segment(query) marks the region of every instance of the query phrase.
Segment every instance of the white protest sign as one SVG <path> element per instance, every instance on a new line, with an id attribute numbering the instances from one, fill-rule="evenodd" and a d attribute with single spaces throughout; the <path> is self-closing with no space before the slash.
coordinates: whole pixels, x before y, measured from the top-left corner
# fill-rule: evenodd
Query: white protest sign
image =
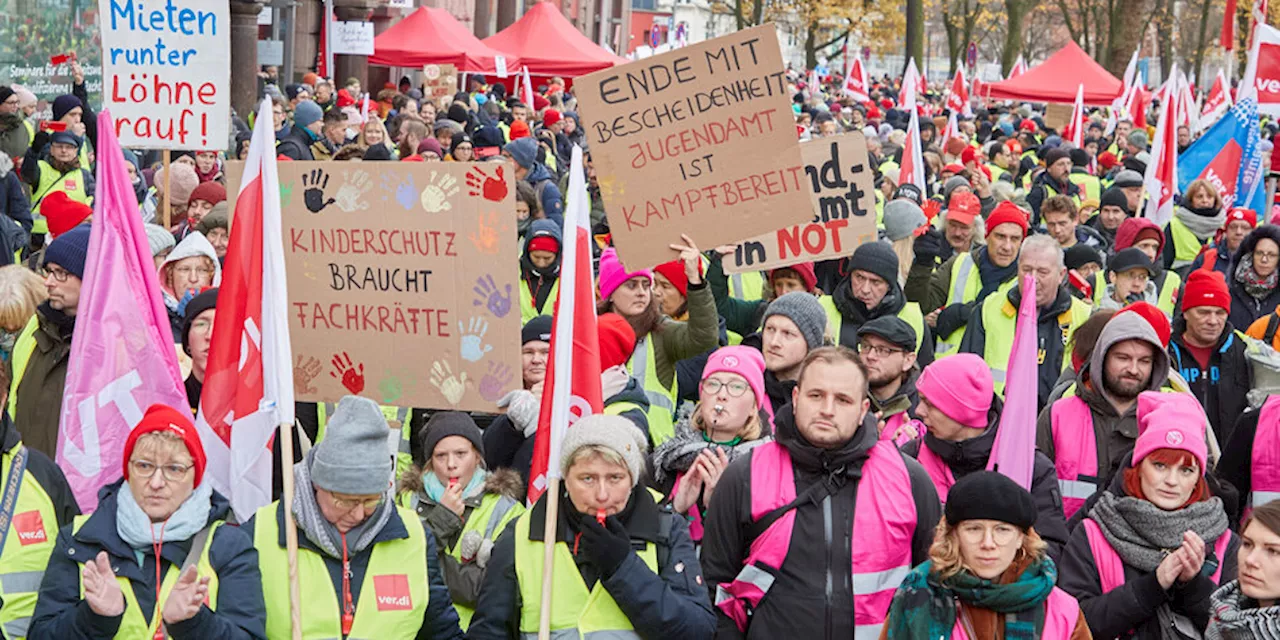
<path id="1" fill-rule="evenodd" d="M 499 78 L 505 78 L 509 75 L 505 56 L 497 55 L 495 58 L 495 62 L 496 72 Z"/>
<path id="2" fill-rule="evenodd" d="M 122 148 L 226 150 L 228 140 L 230 98 L 229 3 L 203 0 L 98 0 L 103 52 L 103 104 L 111 111 Z"/>
<path id="3" fill-rule="evenodd" d="M 348 55 L 374 55 L 374 31 L 372 22 L 346 21 L 337 21 L 333 23 L 333 53 Z"/>

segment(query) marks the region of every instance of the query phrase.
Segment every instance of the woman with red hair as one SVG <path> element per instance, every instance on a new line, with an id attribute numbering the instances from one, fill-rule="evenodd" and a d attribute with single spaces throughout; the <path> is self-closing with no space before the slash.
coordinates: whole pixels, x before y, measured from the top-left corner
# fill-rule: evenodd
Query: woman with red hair
<path id="1" fill-rule="evenodd" d="M 1203 431 L 1204 414 L 1194 397 L 1183 393 L 1143 392 L 1139 397 L 1138 415 L 1139 433 L 1131 458 L 1116 475 L 1110 488 L 1100 495 L 1083 522 L 1073 532 L 1062 558 L 1059 587 L 1078 599 L 1094 638 L 1198 638 L 1210 619 L 1210 597 L 1219 585 L 1236 579 L 1238 538 L 1230 531 L 1221 499 L 1212 495 L 1205 480 L 1207 449 Z"/>

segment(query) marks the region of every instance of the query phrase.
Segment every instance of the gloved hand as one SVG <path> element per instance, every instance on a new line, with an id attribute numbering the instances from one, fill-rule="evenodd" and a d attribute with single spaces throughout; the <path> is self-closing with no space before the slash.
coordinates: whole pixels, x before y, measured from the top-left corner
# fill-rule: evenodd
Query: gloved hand
<path id="1" fill-rule="evenodd" d="M 937 318 L 936 329 L 936 335 L 940 338 L 946 338 L 957 330 L 966 326 L 976 306 L 976 302 L 968 303 L 955 303 L 944 308 Z"/>
<path id="2" fill-rule="evenodd" d="M 476 558 L 484 540 L 479 531 L 472 530 L 465 533 L 461 538 L 458 544 L 458 548 L 460 556 L 463 562 L 467 562 Z"/>
<path id="3" fill-rule="evenodd" d="M 181 299 L 180 299 L 176 310 L 179 315 L 185 315 L 187 306 L 198 293 L 195 289 L 188 289 Z"/>
<path id="4" fill-rule="evenodd" d="M 914 264 L 924 266 L 934 266 L 940 257 L 950 248 L 941 232 L 936 229 L 930 228 L 923 234 L 917 237 L 913 242 Z"/>
<path id="5" fill-rule="evenodd" d="M 491 540 L 486 538 L 482 541 L 475 557 L 475 562 L 481 569 L 485 569 L 490 558 L 495 543 Z"/>
<path id="6" fill-rule="evenodd" d="M 601 571 L 604 576 L 611 576 L 632 552 L 629 534 L 616 517 L 610 516 L 605 521 L 607 528 L 600 525 L 592 514 L 577 514 L 581 534 L 580 543 L 583 551 L 587 556 Z"/>
<path id="7" fill-rule="evenodd" d="M 47 131 L 41 130 L 35 134 L 30 146 L 38 152 L 44 149 L 45 146 L 49 144 L 52 135 Z"/>
<path id="8" fill-rule="evenodd" d="M 506 414 L 516 430 L 521 432 L 527 437 L 532 437 L 536 431 L 540 407 L 540 399 L 528 391 L 523 389 L 510 391 L 497 401 L 498 408 L 507 408 Z"/>

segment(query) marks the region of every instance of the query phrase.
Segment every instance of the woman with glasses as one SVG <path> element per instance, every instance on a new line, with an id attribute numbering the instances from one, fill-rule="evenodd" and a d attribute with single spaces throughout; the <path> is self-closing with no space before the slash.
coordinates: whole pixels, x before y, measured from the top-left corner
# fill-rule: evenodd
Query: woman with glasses
<path id="1" fill-rule="evenodd" d="M 171 324 L 174 342 L 179 343 L 183 342 L 182 332 L 186 305 L 204 289 L 219 286 L 221 278 L 221 267 L 214 247 L 202 233 L 192 232 L 176 245 L 160 266 L 158 271 L 161 288 Z"/>
<path id="2" fill-rule="evenodd" d="M 690 532 L 695 544 L 702 539 L 702 514 L 709 504 L 719 479 L 731 461 L 770 439 L 772 431 L 772 406 L 764 390 L 764 359 L 759 351 L 745 346 L 722 347 L 711 354 L 703 370 L 698 402 L 691 411 L 682 411 L 676 424 L 675 436 L 661 445 L 654 451 L 652 460 L 656 485 L 668 498 L 676 512 L 691 519 Z"/>
<path id="3" fill-rule="evenodd" d="M 1248 234 L 1241 243 L 1234 261 L 1234 271 L 1228 278 L 1232 298 L 1229 319 L 1232 327 L 1249 327 L 1254 321 L 1275 311 L 1280 303 L 1280 267 L 1280 227 L 1270 224 L 1263 224 Z"/>
<path id="4" fill-rule="evenodd" d="M 1076 600 L 1055 586 L 1058 571 L 1034 525 L 1038 513 L 1032 495 L 1011 479 L 997 472 L 979 471 L 960 479 L 953 487 L 929 554 L 930 559 L 908 573 L 895 593 L 880 637 L 884 640 L 952 639 L 1059 640 L 1089 640 L 1092 636 Z"/>
<path id="5" fill-rule="evenodd" d="M 224 525 L 230 514 L 230 504 L 204 477 L 206 459 L 198 432 L 185 411 L 153 404 L 128 436 L 123 449 L 123 479 L 102 489 L 93 515 L 75 517 L 72 526 L 61 530 L 41 583 L 39 596 L 27 639 L 95 638 L 146 639 L 163 637 L 256 639 L 267 637 L 261 575 L 250 537 L 238 527 Z"/>
<path id="6" fill-rule="evenodd" d="M 463 639 L 458 617 L 441 573 L 436 538 L 412 510 L 397 506 L 393 499 L 394 456 L 387 443 L 391 430 L 377 403 L 364 397 L 344 396 L 328 420 L 325 437 L 293 468 L 295 485 L 292 505 L 278 501 L 261 508 L 243 526 L 257 550 L 265 597 L 267 638 L 291 638 L 291 623 L 284 509 L 290 509 L 298 531 L 297 569 L 301 592 L 302 638 Z"/>

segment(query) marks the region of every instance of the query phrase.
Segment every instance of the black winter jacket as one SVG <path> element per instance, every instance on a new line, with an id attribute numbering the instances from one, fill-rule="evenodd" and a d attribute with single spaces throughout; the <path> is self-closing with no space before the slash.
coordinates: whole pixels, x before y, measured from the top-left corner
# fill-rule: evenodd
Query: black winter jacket
<path id="1" fill-rule="evenodd" d="M 907 304 L 906 296 L 897 282 L 891 282 L 887 293 L 875 308 L 870 309 L 851 294 L 851 280 L 847 275 L 837 286 L 832 295 L 832 300 L 841 317 L 840 327 L 831 327 L 831 333 L 835 338 L 837 344 L 851 348 L 856 348 L 858 341 L 857 332 L 863 324 L 880 317 L 897 316 Z M 933 362 L 934 356 L 933 336 L 928 324 L 922 324 L 923 335 L 916 336 L 918 360 L 922 368 Z"/>
<path id="2" fill-rule="evenodd" d="M 1253 386 L 1253 371 L 1246 353 L 1246 346 L 1230 322 L 1226 323 L 1221 336 L 1212 351 L 1206 367 L 1202 369 L 1195 357 L 1187 348 L 1184 336 L 1186 325 L 1185 319 L 1180 315 L 1174 322 L 1172 338 L 1168 347 L 1171 365 L 1189 383 L 1191 392 L 1198 399 L 1205 411 L 1220 443 L 1225 443 L 1229 440 L 1236 421 L 1248 406 L 1246 395 Z"/>
<path id="3" fill-rule="evenodd" d="M 803 502 L 796 507 L 793 539 L 789 552 L 768 595 L 754 612 L 745 635 L 727 615 L 717 611 L 716 638 L 795 639 L 814 640 L 853 638 L 855 627 L 851 579 L 852 545 L 859 533 L 852 530 L 857 490 L 863 464 L 879 438 L 874 417 L 870 412 L 849 442 L 836 449 L 823 450 L 807 442 L 798 431 L 790 406 L 775 416 L 775 438 L 790 453 L 795 471 L 796 495 L 801 495 L 816 483 L 828 483 L 832 493 L 823 500 Z M 734 460 L 720 478 L 704 523 L 702 560 L 710 590 L 733 581 L 748 554 L 754 525 L 751 507 L 751 457 L 755 452 Z M 933 484 L 919 463 L 904 456 L 918 519 L 912 541 L 912 565 L 926 560 L 942 510 Z"/>
<path id="4" fill-rule="evenodd" d="M 40 451 L 27 447 L 27 458 L 26 469 L 49 497 L 57 518 L 56 528 L 67 527 L 80 512 L 76 499 L 62 470 L 53 460 Z M 18 430 L 6 413 L 0 412 L 0 454 L 11 457 L 14 449 L 21 441 L 22 437 Z M 4 483 L 6 479 L 0 478 L 0 484 Z"/>

